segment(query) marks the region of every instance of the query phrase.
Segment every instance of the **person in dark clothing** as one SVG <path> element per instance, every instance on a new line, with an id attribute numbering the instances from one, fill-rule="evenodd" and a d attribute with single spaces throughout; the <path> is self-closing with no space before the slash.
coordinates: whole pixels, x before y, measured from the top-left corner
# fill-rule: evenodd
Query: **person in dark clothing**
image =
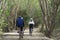
<path id="1" fill-rule="evenodd" d="M 24 21 L 23 17 L 19 16 L 21 17 L 18 17 L 16 21 L 16 25 L 20 30 L 19 29 L 18 33 L 21 32 L 19 33 L 24 33 L 23 30 L 24 25 Z"/>

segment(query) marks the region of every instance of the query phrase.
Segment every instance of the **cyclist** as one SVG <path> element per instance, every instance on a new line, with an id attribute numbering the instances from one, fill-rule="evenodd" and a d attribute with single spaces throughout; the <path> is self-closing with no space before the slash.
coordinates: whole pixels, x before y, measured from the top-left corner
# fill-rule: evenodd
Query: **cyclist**
<path id="1" fill-rule="evenodd" d="M 33 27 L 35 23 L 34 24 L 33 18 L 30 18 L 30 21 L 28 22 L 29 28 L 29 32 L 32 37 L 32 35 Z"/>
<path id="2" fill-rule="evenodd" d="M 16 21 L 16 25 L 19 29 L 19 31 L 18 31 L 20 35 L 18 36 L 21 36 L 23 39 L 23 32 L 24 34 L 23 29 L 24 25 L 24 21 L 23 17 L 19 16 Z"/>

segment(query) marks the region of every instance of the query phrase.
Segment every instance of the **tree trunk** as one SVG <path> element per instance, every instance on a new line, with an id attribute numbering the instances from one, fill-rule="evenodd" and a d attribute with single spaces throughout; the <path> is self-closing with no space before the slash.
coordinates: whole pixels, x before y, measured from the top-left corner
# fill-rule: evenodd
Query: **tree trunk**
<path id="1" fill-rule="evenodd" d="M 42 18 L 44 19 L 42 19 L 44 23 L 46 28 L 45 34 L 47 37 L 51 37 L 50 36 L 54 29 L 56 24 L 55 23 L 56 19 L 55 19 L 57 15 L 57 11 L 59 4 L 60 0 L 56 1 L 58 0 L 51 0 L 53 1 L 49 0 L 51 1 L 51 5 L 50 6 L 48 0 L 39 0 L 40 5 L 42 12 Z"/>

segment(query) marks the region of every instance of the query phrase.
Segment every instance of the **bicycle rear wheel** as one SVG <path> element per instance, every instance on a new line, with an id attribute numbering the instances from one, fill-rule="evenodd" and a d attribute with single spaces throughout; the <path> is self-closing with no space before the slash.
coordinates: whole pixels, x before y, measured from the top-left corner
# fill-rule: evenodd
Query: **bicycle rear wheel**
<path id="1" fill-rule="evenodd" d="M 22 40 L 23 38 L 23 32 L 21 31 L 19 31 L 19 40 Z"/>
<path id="2" fill-rule="evenodd" d="M 30 36 L 32 36 L 32 29 L 30 29 Z"/>

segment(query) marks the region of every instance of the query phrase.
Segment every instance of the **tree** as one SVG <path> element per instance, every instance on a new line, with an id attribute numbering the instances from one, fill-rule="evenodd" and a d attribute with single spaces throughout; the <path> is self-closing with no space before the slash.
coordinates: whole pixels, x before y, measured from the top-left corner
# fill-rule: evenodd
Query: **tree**
<path id="1" fill-rule="evenodd" d="M 47 37 L 51 37 L 50 36 L 54 29 L 56 24 L 55 25 L 56 21 L 57 11 L 60 4 L 60 0 L 39 0 L 40 5 L 42 12 L 42 18 L 43 22 L 42 20 L 43 25 L 45 25 L 46 31 L 45 30 L 45 34 Z"/>

